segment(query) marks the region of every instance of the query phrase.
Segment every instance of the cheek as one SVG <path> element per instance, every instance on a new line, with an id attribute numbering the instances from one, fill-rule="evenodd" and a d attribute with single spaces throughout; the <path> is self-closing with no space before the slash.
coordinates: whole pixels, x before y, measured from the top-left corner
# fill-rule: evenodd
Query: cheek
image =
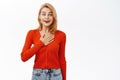
<path id="1" fill-rule="evenodd" d="M 44 19 L 44 16 L 40 15 L 39 14 L 39 18 L 40 20 Z"/>
<path id="2" fill-rule="evenodd" d="M 53 17 L 50 18 L 53 23 Z"/>
<path id="3" fill-rule="evenodd" d="M 44 18 L 41 16 L 39 16 L 39 19 L 42 20 Z"/>

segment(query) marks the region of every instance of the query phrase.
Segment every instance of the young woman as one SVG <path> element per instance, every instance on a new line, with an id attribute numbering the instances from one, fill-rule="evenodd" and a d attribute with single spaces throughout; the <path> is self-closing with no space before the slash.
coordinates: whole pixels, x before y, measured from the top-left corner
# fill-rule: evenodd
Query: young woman
<path id="1" fill-rule="evenodd" d="M 66 39 L 66 35 L 63 31 L 57 30 L 57 17 L 56 12 L 54 8 L 51 4 L 47 3 L 46 3 L 42 5 L 39 11 L 38 18 L 39 25 L 38 29 L 29 30 L 27 34 L 26 38 L 21 54 L 21 58 L 23 62 L 27 61 L 29 59 L 33 56 L 35 55 L 35 57 L 33 69 L 32 76 L 32 80 L 66 80 L 66 66 L 65 51 Z"/>

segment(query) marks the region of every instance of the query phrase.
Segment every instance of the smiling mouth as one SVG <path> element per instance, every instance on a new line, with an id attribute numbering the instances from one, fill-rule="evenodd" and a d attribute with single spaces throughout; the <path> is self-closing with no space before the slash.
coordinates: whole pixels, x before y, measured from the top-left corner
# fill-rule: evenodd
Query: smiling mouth
<path id="1" fill-rule="evenodd" d="M 49 23 L 51 21 L 44 21 L 45 23 Z"/>

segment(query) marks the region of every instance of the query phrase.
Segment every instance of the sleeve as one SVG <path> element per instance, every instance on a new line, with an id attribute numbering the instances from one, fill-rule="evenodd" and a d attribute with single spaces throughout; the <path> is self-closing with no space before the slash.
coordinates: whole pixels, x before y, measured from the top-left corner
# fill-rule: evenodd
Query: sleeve
<path id="1" fill-rule="evenodd" d="M 27 34 L 25 42 L 21 53 L 21 60 L 24 62 L 31 58 L 43 45 L 44 47 L 44 43 L 41 41 L 39 40 L 36 44 L 35 43 L 33 47 L 31 47 L 33 43 L 32 41 L 34 32 L 33 30 L 30 30 Z"/>
<path id="2" fill-rule="evenodd" d="M 65 33 L 60 44 L 60 48 L 59 53 L 60 54 L 59 57 L 60 64 L 63 78 L 63 80 L 66 80 L 66 64 L 65 51 L 66 40 L 66 36 Z"/>

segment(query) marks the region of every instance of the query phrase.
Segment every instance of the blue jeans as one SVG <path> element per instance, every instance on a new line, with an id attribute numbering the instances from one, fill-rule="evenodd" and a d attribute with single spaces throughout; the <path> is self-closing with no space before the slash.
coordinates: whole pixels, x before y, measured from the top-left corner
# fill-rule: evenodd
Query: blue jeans
<path id="1" fill-rule="evenodd" d="M 62 80 L 62 76 L 61 69 L 33 69 L 32 76 L 32 80 Z"/>

